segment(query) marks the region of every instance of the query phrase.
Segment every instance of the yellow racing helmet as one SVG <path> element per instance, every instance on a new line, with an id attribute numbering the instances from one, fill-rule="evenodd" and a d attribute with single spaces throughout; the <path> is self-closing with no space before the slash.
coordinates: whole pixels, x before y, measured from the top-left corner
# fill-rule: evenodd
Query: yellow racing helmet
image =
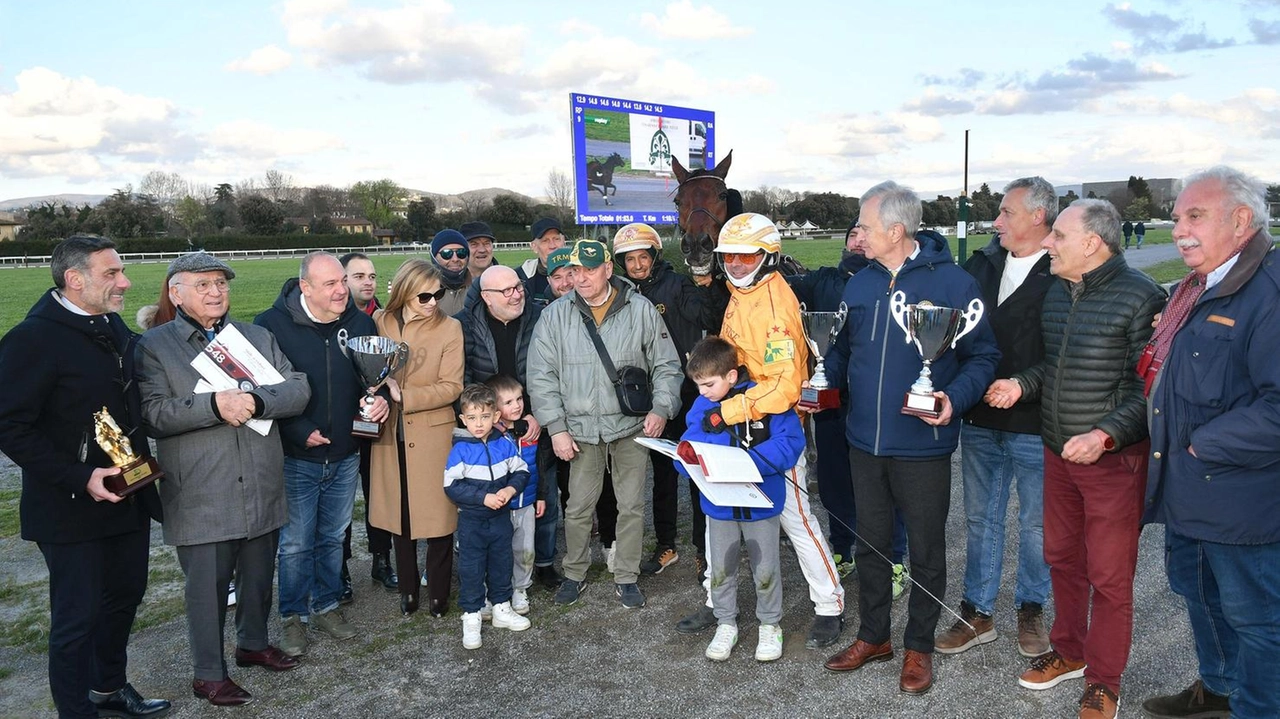
<path id="1" fill-rule="evenodd" d="M 653 227 L 643 223 L 632 223 L 624 226 L 616 233 L 613 239 L 613 255 L 617 257 L 634 250 L 645 249 L 652 250 L 655 255 L 661 252 L 662 246 L 661 238 Z"/>
<path id="2" fill-rule="evenodd" d="M 771 253 L 777 256 L 781 251 L 781 237 L 772 220 L 758 213 L 745 213 L 734 216 L 721 227 L 715 253 L 736 253 L 749 254 L 759 252 Z"/>

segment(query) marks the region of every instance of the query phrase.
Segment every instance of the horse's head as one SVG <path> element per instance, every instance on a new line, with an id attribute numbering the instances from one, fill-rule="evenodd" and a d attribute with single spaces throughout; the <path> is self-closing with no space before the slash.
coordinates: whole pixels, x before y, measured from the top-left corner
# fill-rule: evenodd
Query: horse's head
<path id="1" fill-rule="evenodd" d="M 718 164 L 709 169 L 702 169 L 691 172 L 685 169 L 678 159 L 672 157 L 672 169 L 679 183 L 675 197 L 675 203 L 678 209 L 678 226 L 681 231 L 681 248 L 682 256 L 692 272 L 697 275 L 711 274 L 714 266 L 714 251 L 721 227 L 731 214 L 729 206 L 733 191 L 728 189 L 725 180 L 732 161 L 731 150 Z"/>

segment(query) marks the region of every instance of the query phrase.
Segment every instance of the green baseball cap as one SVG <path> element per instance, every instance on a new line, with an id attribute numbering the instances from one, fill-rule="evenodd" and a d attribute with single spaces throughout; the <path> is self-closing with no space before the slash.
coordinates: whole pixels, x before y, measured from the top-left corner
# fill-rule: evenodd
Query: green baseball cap
<path id="1" fill-rule="evenodd" d="M 612 261 L 612 256 L 606 244 L 597 240 L 581 239 L 574 244 L 570 258 L 570 264 L 587 268 L 595 268 Z"/>

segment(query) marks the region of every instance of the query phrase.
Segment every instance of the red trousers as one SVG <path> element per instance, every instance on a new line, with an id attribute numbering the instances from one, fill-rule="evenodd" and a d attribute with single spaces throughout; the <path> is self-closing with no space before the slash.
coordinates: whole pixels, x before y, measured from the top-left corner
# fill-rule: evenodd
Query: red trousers
<path id="1" fill-rule="evenodd" d="M 1055 614 L 1050 636 L 1053 648 L 1067 660 L 1087 662 L 1086 683 L 1101 683 L 1118 694 L 1121 677 L 1129 656 L 1133 623 L 1133 582 L 1135 573 L 1150 444 L 1147 440 L 1115 452 L 1106 452 L 1093 466 L 1067 462 L 1046 447 L 1044 467 L 1044 556 L 1050 568 Z"/>

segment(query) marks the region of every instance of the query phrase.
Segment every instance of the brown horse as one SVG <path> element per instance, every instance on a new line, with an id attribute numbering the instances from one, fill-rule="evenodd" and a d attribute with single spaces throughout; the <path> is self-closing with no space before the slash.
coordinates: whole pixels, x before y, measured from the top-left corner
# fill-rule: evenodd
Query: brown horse
<path id="1" fill-rule="evenodd" d="M 678 183 L 674 201 L 678 209 L 678 224 L 681 234 L 681 253 L 692 274 L 709 275 L 714 271 L 714 252 L 720 229 L 726 220 L 742 211 L 741 197 L 738 191 L 727 188 L 725 179 L 732 163 L 732 150 L 720 162 L 709 169 L 701 169 L 690 172 L 676 158 L 672 157 L 672 169 Z"/>
<path id="2" fill-rule="evenodd" d="M 613 182 L 612 178 L 615 169 L 623 165 L 624 161 L 620 155 L 615 152 L 608 157 L 605 162 L 592 161 L 587 164 L 587 181 L 589 190 L 598 187 L 606 205 L 610 205 L 609 189 L 613 190 L 615 196 L 617 189 Z"/>

